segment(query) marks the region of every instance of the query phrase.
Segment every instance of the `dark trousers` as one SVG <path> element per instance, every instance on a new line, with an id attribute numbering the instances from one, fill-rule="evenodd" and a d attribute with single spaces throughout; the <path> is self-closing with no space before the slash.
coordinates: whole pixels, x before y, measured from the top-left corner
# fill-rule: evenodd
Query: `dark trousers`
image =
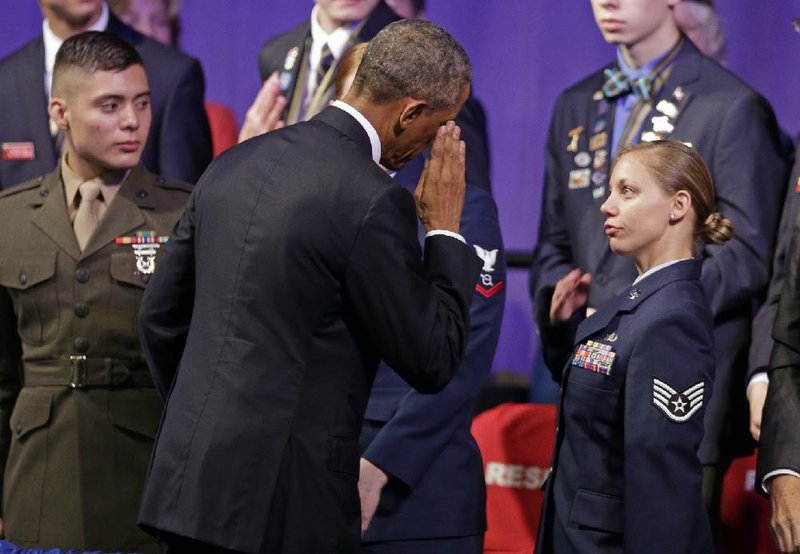
<path id="1" fill-rule="evenodd" d="M 362 542 L 361 549 L 361 554 L 480 554 L 483 550 L 483 535 L 472 535 L 463 537 L 407 540 L 388 541 Z"/>
<path id="2" fill-rule="evenodd" d="M 240 554 L 238 551 L 230 550 L 192 539 L 168 533 L 161 532 L 158 537 L 159 539 L 159 554 Z"/>

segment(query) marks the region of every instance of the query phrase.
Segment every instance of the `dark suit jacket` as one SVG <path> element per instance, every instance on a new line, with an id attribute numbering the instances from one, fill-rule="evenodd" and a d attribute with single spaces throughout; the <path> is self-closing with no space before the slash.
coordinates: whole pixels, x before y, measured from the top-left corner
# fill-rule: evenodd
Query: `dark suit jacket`
<path id="1" fill-rule="evenodd" d="M 377 541 L 480 535 L 485 531 L 485 486 L 480 452 L 470 432 L 474 403 L 491 368 L 501 325 L 505 296 L 505 258 L 495 203 L 487 191 L 470 185 L 467 190 L 460 232 L 469 243 L 485 251 L 487 260 L 475 286 L 470 314 L 470 329 L 466 350 L 458 372 L 443 391 L 435 395 L 418 394 L 383 362 L 379 368 L 368 403 L 360 439 L 362 455 L 389 474 L 392 480 L 383 490 L 380 506 L 362 540 Z"/>
<path id="2" fill-rule="evenodd" d="M 267 79 L 273 72 L 277 71 L 285 76 L 286 81 L 282 85 L 282 91 L 287 98 L 292 101 L 300 70 L 300 63 L 304 58 L 306 41 L 311 35 L 310 21 L 306 20 L 289 31 L 270 40 L 263 46 L 259 54 L 259 69 L 262 80 Z M 486 190 L 491 190 L 490 163 L 486 117 L 484 108 L 475 97 L 470 96 L 456 118 L 456 122 L 461 128 L 461 137 L 467 147 L 467 182 Z M 381 0 L 367 19 L 357 39 L 352 43 L 367 42 L 385 26 L 401 19 Z M 289 71 L 285 70 L 284 64 L 290 51 L 297 47 L 296 61 Z M 287 112 L 292 108 L 288 105 Z"/>
<path id="3" fill-rule="evenodd" d="M 774 342 L 769 368 L 770 381 L 762 418 L 757 467 L 757 483 L 761 483 L 765 474 L 778 469 L 789 469 L 800 473 L 800 440 L 798 440 L 797 425 L 800 420 L 800 237 L 800 221 L 795 219 L 792 231 L 792 238 L 787 253 L 785 278 L 772 331 Z"/>
<path id="4" fill-rule="evenodd" d="M 347 552 L 357 550 L 360 538 L 360 509 L 357 487 L 359 464 L 358 437 L 369 393 L 380 358 L 387 360 L 415 389 L 436 393 L 450 380 L 461 358 L 468 326 L 468 312 L 480 263 L 473 249 L 450 237 L 436 236 L 426 239 L 424 261 L 418 241 L 414 202 L 410 194 L 391 180 L 371 159 L 367 133 L 348 113 L 329 107 L 316 118 L 242 143 L 217 158 L 198 185 L 143 301 L 140 321 L 145 352 L 159 390 L 168 398 L 139 517 L 142 525 L 243 552 Z"/>
<path id="5" fill-rule="evenodd" d="M 786 165 L 774 115 L 766 100 L 721 66 L 702 54 L 686 39 L 670 76 L 655 102 L 670 101 L 680 112 L 669 122 L 674 128 L 667 138 L 691 143 L 704 158 L 715 181 L 716 207 L 732 220 L 736 228 L 735 238 L 722 246 L 712 245 L 704 247 L 702 280 L 715 318 L 716 368 L 714 399 L 706 412 L 706 434 L 701 452 L 703 463 L 717 463 L 752 450 L 745 394 L 747 355 L 754 301 L 765 292 L 778 215 L 785 185 Z M 539 325 L 548 318 L 550 298 L 555 283 L 575 266 L 594 275 L 589 302 L 594 307 L 601 306 L 627 287 L 636 274 L 631 260 L 611 253 L 603 228 L 604 217 L 599 209 L 606 195 L 608 174 L 587 176 L 583 187 L 570 172 L 581 171 L 575 153 L 567 151 L 571 130 L 583 127 L 578 143 L 578 152 L 593 152 L 589 143 L 602 119 L 610 140 L 614 118 L 612 104 L 607 115 L 598 114 L 604 101 L 592 99 L 604 82 L 602 70 L 566 90 L 557 101 L 549 131 L 546 172 L 539 235 L 531 271 L 531 292 Z M 644 132 L 651 131 L 656 123 L 649 116 L 644 125 Z M 550 365 L 557 379 L 561 367 Z M 652 116 L 664 116 L 655 109 Z"/>
<path id="6" fill-rule="evenodd" d="M 107 30 L 136 47 L 143 60 L 151 90 L 152 123 L 141 161 L 151 172 L 167 177 L 195 183 L 212 158 L 211 137 L 203 104 L 204 84 L 202 70 L 198 61 L 172 48 L 167 47 L 140 34 L 110 15 Z M 31 142 L 36 153 L 34 160 L 12 160 L 0 159 L 0 188 L 6 188 L 51 171 L 56 166 L 58 158 L 50 132 L 43 78 L 44 70 L 44 43 L 41 35 L 32 41 L 0 61 L 0 107 L 0 143 Z"/>
<path id="7" fill-rule="evenodd" d="M 711 394 L 714 369 L 712 318 L 700 279 L 701 263 L 690 259 L 659 270 L 628 289 L 578 325 L 573 350 L 567 350 L 552 471 L 548 481 L 536 552 L 542 554 L 645 553 L 713 553 L 710 527 L 701 493 L 702 468 L 697 453 L 703 433 L 703 412 Z M 603 344 L 615 356 L 608 374 L 577 365 L 581 345 Z M 571 333 L 567 326 L 549 332 Z"/>
<path id="8" fill-rule="evenodd" d="M 136 515 L 162 406 L 142 356 L 137 327 L 138 308 L 150 275 L 139 270 L 132 245 L 115 243 L 117 237 L 152 231 L 166 237 L 182 213 L 192 186 L 152 175 L 140 166 L 134 169 L 122 185 L 84 251 L 80 251 L 68 218 L 60 167 L 45 176 L 0 193 L 0 431 L 0 469 L 5 469 L 2 516 L 6 538 L 25 548 L 59 548 L 87 551 L 156 552 L 155 541 L 136 527 Z M 70 385 L 72 355 L 87 356 L 87 388 L 74 389 Z M 159 266 L 160 254 L 156 254 L 155 270 Z"/>
<path id="9" fill-rule="evenodd" d="M 772 337 L 772 330 L 783 288 L 784 279 L 789 261 L 789 246 L 792 239 L 795 222 L 800 204 L 800 188 L 797 184 L 800 180 L 800 156 L 795 155 L 795 159 L 785 198 L 777 235 L 771 275 L 766 299 L 757 312 L 753 322 L 753 337 L 750 345 L 748 382 L 755 373 L 767 371 L 774 344 Z"/>

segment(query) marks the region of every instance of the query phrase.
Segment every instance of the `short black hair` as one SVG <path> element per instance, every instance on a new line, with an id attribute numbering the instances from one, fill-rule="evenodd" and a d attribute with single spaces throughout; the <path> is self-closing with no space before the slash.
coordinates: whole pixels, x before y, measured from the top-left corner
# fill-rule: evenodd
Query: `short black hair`
<path id="1" fill-rule="evenodd" d="M 426 101 L 429 109 L 435 111 L 453 106 L 457 103 L 465 86 L 470 84 L 472 76 L 470 60 L 463 48 L 451 35 L 434 23 L 418 20 L 401 20 L 388 25 L 370 41 L 354 79 L 353 88 L 359 95 L 364 95 L 377 104 L 383 104 L 404 98 L 414 98 Z"/>
<path id="2" fill-rule="evenodd" d="M 86 31 L 70 37 L 63 42 L 56 55 L 53 71 L 53 84 L 54 90 L 61 74 L 68 70 L 76 69 L 89 73 L 100 71 L 120 72 L 134 65 L 144 65 L 141 57 L 133 46 L 108 32 Z"/>

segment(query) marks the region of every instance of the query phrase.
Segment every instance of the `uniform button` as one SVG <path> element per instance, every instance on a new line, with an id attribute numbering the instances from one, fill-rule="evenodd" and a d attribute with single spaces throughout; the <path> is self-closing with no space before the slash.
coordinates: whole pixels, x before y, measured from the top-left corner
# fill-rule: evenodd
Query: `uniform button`
<path id="1" fill-rule="evenodd" d="M 140 189 L 136 194 L 138 198 L 142 199 L 147 197 L 148 195 L 147 191 Z"/>
<path id="2" fill-rule="evenodd" d="M 608 280 L 608 277 L 604 274 L 600 274 L 597 276 L 597 280 L 599 284 L 603 285 L 607 284 Z"/>
<path id="3" fill-rule="evenodd" d="M 18 423 L 15 428 L 17 433 L 21 433 L 22 431 L 22 425 Z"/>
<path id="4" fill-rule="evenodd" d="M 18 278 L 19 282 L 21 285 L 25 285 L 27 283 L 28 277 L 26 272 L 22 271 L 21 273 L 20 271 Z"/>
<path id="5" fill-rule="evenodd" d="M 146 284 L 148 283 L 150 279 L 150 275 L 146 274 L 142 274 L 141 277 L 142 282 Z"/>
<path id="6" fill-rule="evenodd" d="M 76 280 L 80 283 L 85 283 L 89 281 L 90 277 L 90 271 L 85 268 L 78 268 L 75 273 Z"/>
<path id="7" fill-rule="evenodd" d="M 89 341 L 83 337 L 76 337 L 73 342 L 73 345 L 76 352 L 81 353 L 86 353 L 89 348 Z"/>
<path id="8" fill-rule="evenodd" d="M 76 304 L 74 308 L 74 312 L 77 316 L 82 318 L 87 316 L 89 312 L 88 306 L 85 304 L 80 303 L 82 304 Z"/>
<path id="9" fill-rule="evenodd" d="M 48 189 L 45 187 L 41 187 L 39 193 L 41 197 L 47 197 L 49 194 L 49 189 Z"/>

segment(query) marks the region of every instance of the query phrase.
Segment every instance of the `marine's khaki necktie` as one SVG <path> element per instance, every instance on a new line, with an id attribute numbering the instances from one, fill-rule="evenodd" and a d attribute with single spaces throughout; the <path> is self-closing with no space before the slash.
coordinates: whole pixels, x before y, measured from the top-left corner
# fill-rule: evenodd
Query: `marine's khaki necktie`
<path id="1" fill-rule="evenodd" d="M 101 189 L 100 183 L 94 180 L 84 182 L 79 185 L 78 189 L 80 196 L 80 200 L 74 221 L 73 226 L 76 238 L 81 251 L 83 251 L 98 224 L 101 215 L 102 199 L 99 198 Z"/>

